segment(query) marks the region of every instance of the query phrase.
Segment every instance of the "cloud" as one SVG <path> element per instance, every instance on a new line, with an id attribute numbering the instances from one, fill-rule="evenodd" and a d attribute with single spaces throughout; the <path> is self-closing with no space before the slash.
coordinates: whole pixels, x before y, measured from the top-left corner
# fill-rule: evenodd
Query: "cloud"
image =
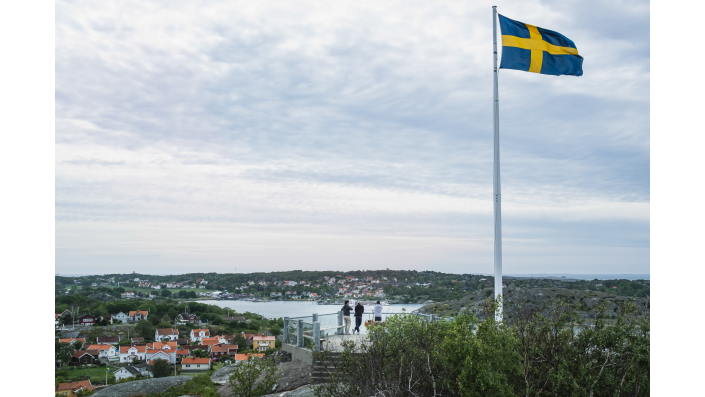
<path id="1" fill-rule="evenodd" d="M 57 269 L 79 265 L 87 250 L 105 248 L 115 264 L 136 254 L 148 259 L 140 266 L 158 273 L 164 251 L 137 232 L 119 237 L 120 224 L 160 234 L 197 224 L 201 230 L 257 227 L 268 252 L 280 253 L 256 257 L 260 268 L 283 269 L 292 261 L 324 263 L 334 269 L 339 258 L 336 246 L 310 247 L 305 256 L 289 255 L 284 240 L 301 234 L 337 236 L 363 252 L 356 257 L 361 263 L 374 258 L 383 267 L 456 268 L 454 264 L 474 263 L 472 271 L 491 271 L 492 202 L 491 3 L 420 2 L 292 3 L 213 2 L 195 5 L 189 2 L 58 2 L 56 8 L 56 177 Z M 504 249 L 517 253 L 505 267 L 541 272 L 565 259 L 555 246 L 568 246 L 603 263 L 594 247 L 636 253 L 629 267 L 648 273 L 649 184 L 649 2 L 602 2 L 586 5 L 582 2 L 510 2 L 499 9 L 509 17 L 558 31 L 574 40 L 585 59 L 585 77 L 551 77 L 506 70 L 500 72 L 500 98 L 504 232 L 516 247 L 548 246 L 542 265 L 525 258 L 507 242 Z M 392 236 L 414 247 L 424 241 L 436 246 L 411 261 L 383 237 Z M 235 249 L 205 265 L 217 268 L 239 253 Z M 89 245 L 77 224 L 103 237 Z M 581 259 L 571 273 L 590 272 L 589 259 Z M 611 260 L 617 272 L 628 254 L 619 253 Z M 120 250 L 107 249 L 117 238 L 127 238 Z M 184 267 L 199 261 L 197 254 L 189 254 Z M 367 243 L 379 251 L 363 249 Z"/>

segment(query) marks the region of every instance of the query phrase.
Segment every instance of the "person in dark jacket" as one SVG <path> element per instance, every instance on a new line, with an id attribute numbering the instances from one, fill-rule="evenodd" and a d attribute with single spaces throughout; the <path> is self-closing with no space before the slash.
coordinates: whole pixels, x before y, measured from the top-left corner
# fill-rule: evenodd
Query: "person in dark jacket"
<path id="1" fill-rule="evenodd" d="M 350 301 L 346 300 L 343 307 L 341 309 L 342 313 L 343 311 L 343 316 L 345 327 L 345 335 L 349 334 L 349 332 L 351 325 L 350 312 L 352 311 L 352 307 L 349 306 L 348 302 Z"/>
<path id="2" fill-rule="evenodd" d="M 358 302 L 355 307 L 355 315 L 354 313 L 356 325 L 354 329 L 353 330 L 353 334 L 354 334 L 356 330 L 359 335 L 360 332 L 360 328 L 359 328 L 362 322 L 362 315 L 364 312 L 364 306 L 359 302 Z"/>

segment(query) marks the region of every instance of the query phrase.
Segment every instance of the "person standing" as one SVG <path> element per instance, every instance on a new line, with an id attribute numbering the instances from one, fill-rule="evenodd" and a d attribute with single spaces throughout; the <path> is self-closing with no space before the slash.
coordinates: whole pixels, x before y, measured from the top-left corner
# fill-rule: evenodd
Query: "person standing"
<path id="1" fill-rule="evenodd" d="M 349 306 L 349 300 L 345 300 L 344 305 L 341 309 L 342 313 L 343 311 L 343 316 L 345 328 L 345 335 L 349 334 L 350 326 L 351 328 L 351 323 L 350 312 L 352 311 L 352 307 Z"/>
<path id="2" fill-rule="evenodd" d="M 381 301 L 377 301 L 377 303 L 374 307 L 374 311 L 375 321 L 382 321 L 382 311 L 383 307 L 380 302 Z"/>
<path id="3" fill-rule="evenodd" d="M 353 331 L 353 334 L 356 330 L 359 335 L 360 331 L 360 327 L 362 320 L 362 315 L 364 312 L 364 306 L 359 302 L 358 302 L 355 307 L 355 315 L 354 313 L 356 325 Z"/>

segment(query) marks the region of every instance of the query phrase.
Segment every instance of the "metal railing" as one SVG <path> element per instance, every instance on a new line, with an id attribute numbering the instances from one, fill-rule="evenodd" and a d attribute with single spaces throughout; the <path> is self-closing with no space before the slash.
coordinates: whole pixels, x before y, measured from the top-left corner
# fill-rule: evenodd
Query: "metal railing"
<path id="1" fill-rule="evenodd" d="M 333 334 L 341 336 L 344 332 L 344 324 L 342 311 L 325 314 L 319 314 L 315 313 L 310 316 L 290 317 L 284 317 L 284 323 L 282 341 L 286 343 L 299 347 L 309 348 L 315 351 L 320 351 L 322 338 Z M 439 316 L 431 314 L 424 314 L 416 312 L 403 312 L 399 313 L 382 313 L 382 322 L 391 316 L 398 315 L 413 315 L 430 322 L 443 320 L 452 321 L 453 318 L 443 318 Z M 363 324 L 375 318 L 373 313 L 363 313 Z M 351 330 L 354 326 L 354 319 L 352 319 Z"/>

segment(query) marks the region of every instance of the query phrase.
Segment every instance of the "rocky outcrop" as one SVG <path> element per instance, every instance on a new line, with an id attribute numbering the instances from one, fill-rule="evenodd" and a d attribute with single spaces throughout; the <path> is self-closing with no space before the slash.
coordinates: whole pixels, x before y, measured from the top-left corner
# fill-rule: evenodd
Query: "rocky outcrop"
<path id="1" fill-rule="evenodd" d="M 134 381 L 110 386 L 98 391 L 93 395 L 96 397 L 128 397 L 145 395 L 150 393 L 161 392 L 172 386 L 180 386 L 194 378 L 191 376 L 182 375 L 180 376 L 174 376 L 159 378 Z"/>
<path id="2" fill-rule="evenodd" d="M 228 365 L 221 368 L 213 372 L 211 376 L 211 381 L 216 384 L 221 385 L 227 384 L 230 377 L 235 369 L 240 363 L 236 361 L 234 364 Z"/>

